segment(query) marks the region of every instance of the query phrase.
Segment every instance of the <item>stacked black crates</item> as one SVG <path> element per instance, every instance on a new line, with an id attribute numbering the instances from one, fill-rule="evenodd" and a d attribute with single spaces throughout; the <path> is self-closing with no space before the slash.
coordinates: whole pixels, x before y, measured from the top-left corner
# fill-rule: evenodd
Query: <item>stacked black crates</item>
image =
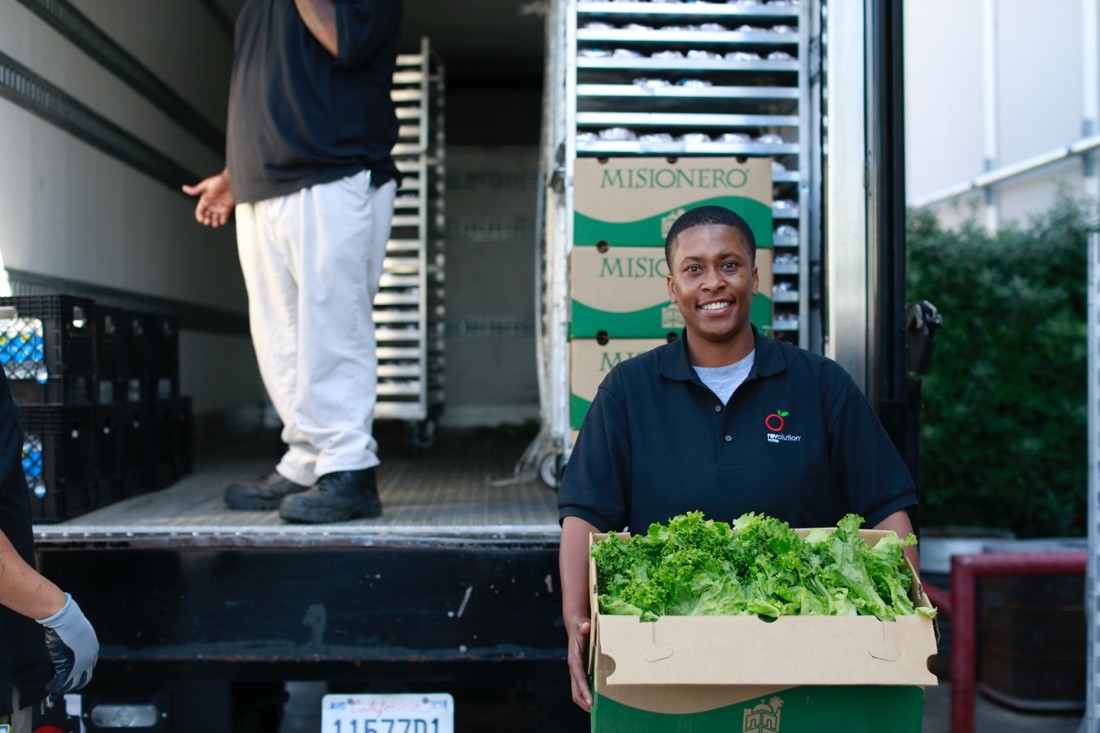
<path id="1" fill-rule="evenodd" d="M 121 325 L 117 373 L 111 381 L 120 385 L 117 404 L 120 428 L 126 448 L 122 454 L 119 480 L 121 498 L 169 486 L 191 470 L 190 398 L 179 395 L 179 342 L 178 321 L 176 316 L 160 313 L 125 310 L 117 314 Z M 100 384 L 106 381 L 101 375 Z"/>
<path id="2" fill-rule="evenodd" d="M 0 297 L 0 359 L 20 409 L 24 437 L 23 466 L 31 496 L 34 522 L 60 522 L 121 499 L 168 486 L 191 470 L 191 398 L 179 396 L 179 339 L 177 318 L 166 314 L 138 312 L 97 304 L 91 299 L 62 295 Z"/>
<path id="3" fill-rule="evenodd" d="M 95 357 L 94 300 L 69 296 L 22 296 L 0 298 L 0 307 L 7 309 L 0 345 L 0 357 L 10 381 L 13 397 L 21 404 L 90 404 L 94 399 L 96 361 Z"/>

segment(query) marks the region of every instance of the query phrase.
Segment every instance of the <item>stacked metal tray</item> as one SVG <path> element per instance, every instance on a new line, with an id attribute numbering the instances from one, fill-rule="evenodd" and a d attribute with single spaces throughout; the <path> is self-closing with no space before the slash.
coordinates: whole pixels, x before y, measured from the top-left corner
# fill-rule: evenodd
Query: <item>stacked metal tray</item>
<path id="1" fill-rule="evenodd" d="M 806 208 L 800 201 L 800 183 L 808 180 L 809 96 L 806 56 L 810 33 L 799 0 L 746 0 L 726 2 L 595 2 L 580 0 L 575 3 L 573 99 L 576 156 L 667 155 L 718 155 L 771 157 L 773 161 L 775 242 L 773 326 L 776 336 L 799 343 L 799 324 L 806 307 L 800 232 L 806 231 Z"/>
<path id="2" fill-rule="evenodd" d="M 403 179 L 396 196 L 391 238 L 387 245 L 380 290 L 373 305 L 378 347 L 378 395 L 375 418 L 405 420 L 407 446 L 414 449 L 429 448 L 434 442 L 436 421 L 444 405 L 444 321 L 445 295 L 443 227 L 444 223 L 444 68 L 426 37 L 418 53 L 398 55 L 392 94 L 400 124 L 400 135 L 392 152 Z"/>

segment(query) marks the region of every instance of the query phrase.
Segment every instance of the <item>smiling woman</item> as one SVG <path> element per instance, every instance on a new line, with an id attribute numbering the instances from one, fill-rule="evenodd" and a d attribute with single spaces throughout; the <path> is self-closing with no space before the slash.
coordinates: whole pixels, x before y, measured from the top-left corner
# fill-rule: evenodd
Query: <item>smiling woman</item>
<path id="1" fill-rule="evenodd" d="M 749 318 L 752 299 L 758 288 L 758 275 L 755 263 L 755 244 L 750 227 L 741 217 L 722 207 L 699 207 L 682 216 L 670 230 L 666 244 L 666 255 L 669 260 L 668 290 L 670 298 L 681 310 L 689 338 L 689 357 L 693 365 L 699 367 L 721 367 L 737 363 L 754 349 L 754 340 Z"/>
<path id="2" fill-rule="evenodd" d="M 794 527 L 830 527 L 849 514 L 866 517 L 869 526 L 907 536 L 913 531 L 907 511 L 917 503 L 914 485 L 902 458 L 853 380 L 836 362 L 761 334 L 750 322 L 751 302 L 759 287 L 754 235 L 745 220 L 724 207 L 704 206 L 688 210 L 671 225 L 665 243 L 668 294 L 686 322 L 682 338 L 618 363 L 606 375 L 583 420 L 557 496 L 562 529 L 559 560 L 564 616 L 569 638 L 568 657 L 575 703 L 589 711 L 593 700 L 584 666 L 590 630 L 588 540 L 590 533 L 628 530 L 637 535 L 686 512 L 699 512 L 699 517 L 724 521 L 748 512 L 768 514 Z M 905 553 L 917 568 L 916 548 L 907 546 Z"/>

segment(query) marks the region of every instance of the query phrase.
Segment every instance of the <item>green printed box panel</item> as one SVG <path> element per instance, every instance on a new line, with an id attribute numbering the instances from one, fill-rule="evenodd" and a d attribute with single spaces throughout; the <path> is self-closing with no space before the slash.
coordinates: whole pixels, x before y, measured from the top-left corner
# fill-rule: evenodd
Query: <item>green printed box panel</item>
<path id="1" fill-rule="evenodd" d="M 718 205 L 730 209 L 742 217 L 750 227 L 758 249 L 769 249 L 773 247 L 773 217 L 770 205 L 739 197 L 721 197 L 694 202 L 641 220 L 625 222 L 611 222 L 600 220 L 575 212 L 574 221 L 574 246 L 593 246 L 603 243 L 619 246 L 663 247 L 669 230 L 674 222 L 688 210 L 709 205 Z"/>
<path id="2" fill-rule="evenodd" d="M 684 327 L 684 320 L 677 305 L 667 302 L 632 311 L 608 311 L 596 309 L 573 299 L 571 307 L 570 337 L 575 338 L 592 338 L 604 334 L 622 338 L 659 338 Z M 750 308 L 750 321 L 767 335 L 772 336 L 773 303 L 770 298 L 758 292 L 753 298 Z"/>
<path id="3" fill-rule="evenodd" d="M 655 712 L 632 707 L 596 692 L 591 715 L 591 731 L 601 733 L 663 733 L 669 731 L 680 733 L 883 733 L 921 733 L 925 690 L 918 686 L 800 686 L 721 707 L 693 712 Z M 653 690 L 650 699 L 668 702 L 680 692 L 683 700 L 672 700 L 670 707 L 690 709 L 695 691 L 690 687 L 672 689 Z"/>
<path id="4" fill-rule="evenodd" d="M 669 300 L 667 281 L 668 270 L 662 250 L 643 247 L 575 247 L 570 255 L 571 311 L 570 335 L 574 338 L 594 337 L 603 332 L 614 338 L 662 338 L 671 330 L 680 330 L 684 324 L 679 308 Z M 772 323 L 772 250 L 757 251 L 758 292 L 751 305 L 750 319 L 762 330 L 770 334 Z"/>
<path id="5" fill-rule="evenodd" d="M 601 343 L 595 338 L 579 339 L 570 341 L 570 423 L 572 428 L 579 429 L 602 380 L 612 368 L 620 362 L 651 350 L 668 342 L 669 337 L 640 339 L 616 338 Z M 671 338 L 677 337 L 678 333 L 673 332 Z"/>
<path id="6" fill-rule="evenodd" d="M 591 246 L 603 242 L 616 246 L 661 247 L 673 222 L 687 210 L 706 205 L 720 205 L 735 211 L 747 221 L 754 234 L 758 248 L 767 249 L 773 246 L 772 185 L 771 160 L 762 158 L 742 159 L 727 156 L 719 158 L 582 158 L 577 160 L 574 173 L 574 245 Z"/>

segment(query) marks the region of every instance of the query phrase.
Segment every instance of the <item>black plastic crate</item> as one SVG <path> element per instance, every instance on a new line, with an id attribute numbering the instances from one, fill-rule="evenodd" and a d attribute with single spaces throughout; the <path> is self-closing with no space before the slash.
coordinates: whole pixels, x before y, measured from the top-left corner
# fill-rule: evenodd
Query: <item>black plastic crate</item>
<path id="1" fill-rule="evenodd" d="M 161 400 L 171 399 L 179 397 L 179 356 L 180 352 L 178 322 L 177 316 L 161 313 L 153 314 L 154 369 L 155 385 L 155 398 Z"/>
<path id="2" fill-rule="evenodd" d="M 125 498 L 124 483 L 124 471 L 126 456 L 122 440 L 124 432 L 123 428 L 125 419 L 124 404 L 105 404 L 92 407 L 92 475 L 96 486 L 95 499 L 97 508 Z"/>
<path id="3" fill-rule="evenodd" d="M 96 304 L 94 312 L 96 350 L 96 403 L 107 404 L 127 401 L 129 364 L 128 337 L 130 326 L 127 313 L 124 309 Z"/>
<path id="4" fill-rule="evenodd" d="M 127 345 L 127 381 L 126 402 L 149 402 L 156 398 L 156 320 L 154 314 L 135 311 L 127 311 L 125 324 Z"/>
<path id="5" fill-rule="evenodd" d="M 173 484 L 192 470 L 192 424 L 191 397 L 184 396 L 166 400 L 158 400 L 155 404 L 156 413 L 155 472 L 157 488 L 163 488 Z"/>
<path id="6" fill-rule="evenodd" d="M 0 360 L 10 383 L 14 399 L 21 404 L 91 404 L 95 399 L 96 376 L 94 300 L 65 295 L 26 295 L 0 298 Z"/>
<path id="7" fill-rule="evenodd" d="M 32 493 L 32 522 L 39 524 L 52 524 L 62 522 L 83 515 L 96 508 L 96 501 L 94 497 L 96 490 L 94 482 L 83 484 L 72 484 L 63 490 L 53 490 L 45 497 L 37 500 Z"/>
<path id="8" fill-rule="evenodd" d="M 123 498 L 133 496 L 151 491 L 157 488 L 155 479 L 156 457 L 154 449 L 156 411 L 154 406 L 147 402 L 133 402 L 124 404 L 121 409 L 121 423 L 119 429 L 119 440 L 121 452 L 121 490 Z"/>
<path id="9" fill-rule="evenodd" d="M 22 461 L 31 501 L 33 521 L 46 523 L 62 521 L 86 512 L 95 507 L 95 479 L 92 457 L 93 414 L 90 407 L 57 405 L 27 405 L 20 408 L 20 419 L 24 434 Z"/>

